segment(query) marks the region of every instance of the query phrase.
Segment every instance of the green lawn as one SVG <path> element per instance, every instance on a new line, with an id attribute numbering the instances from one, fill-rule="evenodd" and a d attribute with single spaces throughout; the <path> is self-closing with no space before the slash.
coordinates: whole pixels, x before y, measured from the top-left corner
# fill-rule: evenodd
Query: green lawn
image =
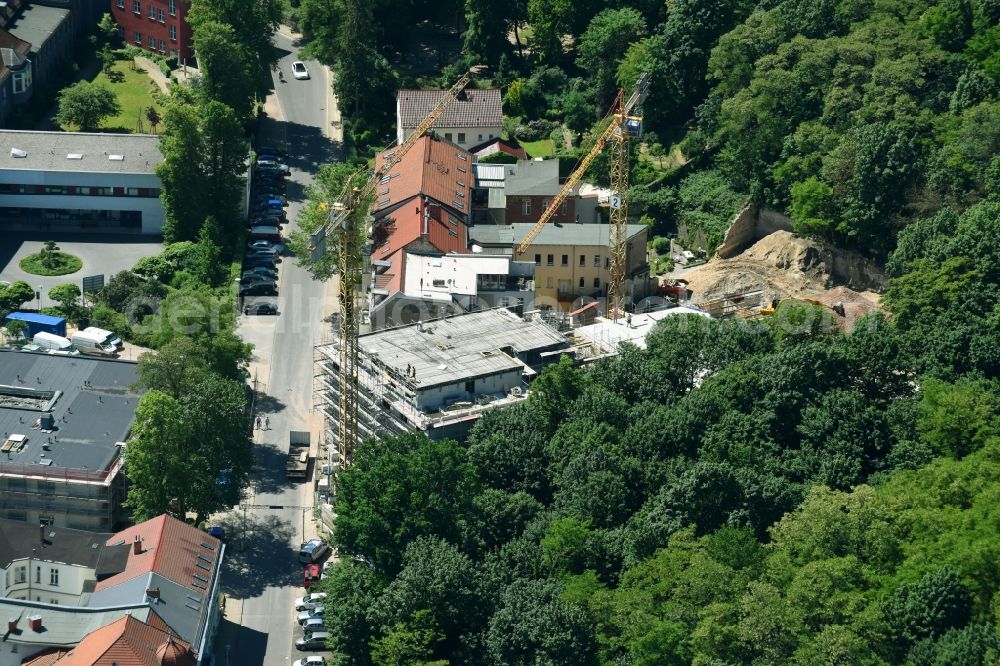
<path id="1" fill-rule="evenodd" d="M 116 62 L 113 69 L 125 77 L 119 82 L 110 81 L 103 71 L 93 80 L 109 88 L 114 92 L 121 107 L 121 114 L 107 118 L 101 124 L 101 129 L 126 133 L 136 132 L 137 122 L 141 115 L 144 132 L 151 133 L 151 128 L 145 116 L 145 109 L 151 106 L 156 106 L 162 117 L 163 109 L 153 101 L 152 93 L 159 90 L 142 68 L 132 69 L 131 61 L 121 60 Z M 75 130 L 75 127 L 62 126 L 62 130 Z"/>
<path id="2" fill-rule="evenodd" d="M 539 157 L 549 157 L 555 155 L 555 144 L 553 140 L 549 139 L 545 139 L 533 142 L 521 141 L 519 142 L 521 146 L 527 153 L 530 158 Z"/>
<path id="3" fill-rule="evenodd" d="M 58 276 L 78 272 L 82 267 L 82 262 L 77 256 L 59 251 L 50 253 L 38 252 L 24 257 L 19 263 L 20 268 L 26 272 L 36 275 L 47 276 Z"/>

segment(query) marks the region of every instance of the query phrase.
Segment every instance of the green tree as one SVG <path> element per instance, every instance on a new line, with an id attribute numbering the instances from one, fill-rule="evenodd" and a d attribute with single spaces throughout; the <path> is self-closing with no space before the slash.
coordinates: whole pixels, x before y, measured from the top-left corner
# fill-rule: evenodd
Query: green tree
<path id="1" fill-rule="evenodd" d="M 15 319 L 5 322 L 4 327 L 6 330 L 7 334 L 15 339 L 21 338 L 27 330 L 27 323 L 22 320 Z"/>
<path id="2" fill-rule="evenodd" d="M 81 311 L 81 305 L 79 300 L 82 294 L 80 289 L 75 283 L 64 283 L 51 288 L 48 293 L 49 298 L 59 304 L 58 309 L 62 315 L 68 318 L 74 319 L 78 317 Z"/>
<path id="3" fill-rule="evenodd" d="M 121 107 L 114 92 L 108 88 L 96 83 L 81 81 L 60 91 L 58 98 L 59 109 L 55 119 L 61 124 L 68 124 L 77 126 L 81 131 L 98 129 L 103 119 L 121 113 Z"/>
<path id="4" fill-rule="evenodd" d="M 988 439 L 997 436 L 998 428 L 997 400 L 994 386 L 972 381 L 964 381 L 958 384 L 950 384 L 928 378 L 921 384 L 920 391 L 921 396 L 920 413 L 917 424 L 921 437 L 937 451 L 961 458 L 982 447 Z"/>
<path id="5" fill-rule="evenodd" d="M 338 480 L 337 512 L 338 516 L 337 544 L 347 553 L 361 556 L 373 565 L 381 575 L 391 577 L 401 568 L 403 549 L 418 536 L 436 535 L 457 543 L 473 511 L 472 502 L 478 490 L 474 469 L 467 463 L 464 449 L 452 440 L 431 441 L 422 435 L 406 434 L 378 441 L 368 439 L 357 448 L 353 464 L 342 472 Z"/>
<path id="6" fill-rule="evenodd" d="M 144 352 L 138 356 L 137 370 L 138 378 L 136 385 L 140 388 L 159 391 L 177 400 L 191 392 L 205 378 L 209 368 L 206 358 L 206 350 L 191 338 L 179 335 L 155 352 Z"/>
<path id="7" fill-rule="evenodd" d="M 510 51 L 511 46 L 507 37 L 515 22 L 515 14 L 518 3 L 495 0 L 465 0 L 465 16 L 466 28 L 462 39 L 467 52 L 476 56 L 478 60 L 492 67 L 496 67 L 504 55 Z"/>
<path id="8" fill-rule="evenodd" d="M 319 589 L 327 593 L 332 602 L 325 605 L 324 624 L 330 635 L 328 646 L 346 666 L 369 666 L 374 656 L 371 643 L 375 629 L 369 617 L 369 610 L 373 605 L 379 593 L 380 585 L 374 572 L 368 567 L 345 558 L 336 562 L 324 573 Z M 404 641 L 400 635 L 393 639 L 388 639 L 390 644 L 381 646 L 378 652 L 379 657 L 387 657 L 399 648 L 393 647 Z M 405 644 L 412 645 L 412 639 Z"/>
<path id="9" fill-rule="evenodd" d="M 18 280 L 8 285 L 4 286 L 0 285 L 0 314 L 19 309 L 26 302 L 33 300 L 35 297 L 35 290 L 26 282 L 22 280 Z"/>
<path id="10" fill-rule="evenodd" d="M 944 566 L 926 574 L 916 583 L 900 587 L 890 603 L 889 614 L 902 646 L 909 647 L 921 639 L 940 636 L 950 629 L 964 627 L 971 615 L 972 594 L 962 582 L 958 573 L 952 567 Z"/>
<path id="11" fill-rule="evenodd" d="M 796 233 L 807 236 L 829 237 L 835 227 L 833 203 L 833 189 L 827 184 L 815 177 L 811 177 L 805 181 L 793 185 L 791 189 L 791 196 L 790 215 L 793 221 Z"/>
<path id="12" fill-rule="evenodd" d="M 195 23 L 193 37 L 197 50 L 201 75 L 199 91 L 207 100 L 213 100 L 224 103 L 234 110 L 239 118 L 245 121 L 249 118 L 256 93 L 256 80 L 248 67 L 244 52 L 237 40 L 233 26 L 214 20 L 206 20 Z"/>
<path id="13" fill-rule="evenodd" d="M 577 64 L 583 71 L 588 73 L 592 89 L 596 96 L 597 107 L 603 110 L 607 109 L 615 95 L 617 73 L 619 64 L 629 47 L 646 30 L 645 20 L 639 12 L 631 8 L 605 9 L 592 18 L 586 30 L 580 37 L 577 49 L 578 53 Z"/>
<path id="14" fill-rule="evenodd" d="M 447 666 L 448 660 L 432 661 L 436 646 L 444 638 L 437 626 L 430 611 L 420 610 L 415 612 L 411 618 L 397 623 L 382 636 L 372 644 L 371 655 L 372 663 L 378 666 Z"/>

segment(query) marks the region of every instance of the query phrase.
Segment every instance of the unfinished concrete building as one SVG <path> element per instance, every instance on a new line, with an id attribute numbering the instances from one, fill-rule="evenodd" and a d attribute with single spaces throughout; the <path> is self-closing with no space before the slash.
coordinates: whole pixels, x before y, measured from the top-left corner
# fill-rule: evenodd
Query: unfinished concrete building
<path id="1" fill-rule="evenodd" d="M 431 439 L 462 438 L 484 411 L 520 402 L 527 397 L 529 382 L 543 366 L 556 360 L 570 345 L 569 339 L 541 321 L 527 321 L 506 310 L 499 309 L 457 315 L 440 319 L 387 329 L 359 336 L 359 394 L 358 427 L 359 439 L 390 436 L 410 431 L 425 432 Z M 316 347 L 316 404 L 326 415 L 326 441 L 337 444 L 337 420 L 339 416 L 339 348 L 337 342 Z"/>

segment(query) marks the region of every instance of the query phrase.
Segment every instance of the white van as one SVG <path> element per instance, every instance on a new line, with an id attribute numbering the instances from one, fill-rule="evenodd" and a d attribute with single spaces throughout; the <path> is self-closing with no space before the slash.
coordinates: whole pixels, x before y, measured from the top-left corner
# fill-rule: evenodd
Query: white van
<path id="1" fill-rule="evenodd" d="M 114 345 L 106 341 L 107 337 L 99 334 L 90 333 L 84 330 L 72 334 L 70 339 L 74 347 L 84 354 L 90 354 L 104 356 L 117 356 L 118 351 Z"/>
<path id="2" fill-rule="evenodd" d="M 110 344 L 120 351 L 124 348 L 124 344 L 118 335 L 108 330 L 95 327 L 87 327 L 82 331 L 85 333 L 96 335 L 101 337 L 103 344 Z"/>
<path id="3" fill-rule="evenodd" d="M 50 353 L 55 353 L 75 355 L 80 353 L 74 347 L 71 341 L 64 337 L 45 332 L 38 332 L 33 336 L 32 343 L 42 350 L 46 350 Z"/>

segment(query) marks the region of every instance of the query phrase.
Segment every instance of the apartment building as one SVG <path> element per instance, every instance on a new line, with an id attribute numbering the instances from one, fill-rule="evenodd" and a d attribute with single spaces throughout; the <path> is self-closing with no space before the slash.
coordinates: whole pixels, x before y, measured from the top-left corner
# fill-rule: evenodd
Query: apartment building
<path id="1" fill-rule="evenodd" d="M 154 54 L 170 57 L 177 57 L 179 61 L 191 60 L 194 56 L 191 29 L 186 20 L 186 15 L 189 8 L 189 0 L 111 0 L 111 14 L 119 28 L 119 35 L 126 44 L 135 45 Z"/>
<path id="2" fill-rule="evenodd" d="M 500 90 L 495 88 L 485 89 L 466 88 L 452 101 L 431 127 L 430 132 L 464 149 L 468 149 L 500 136 L 503 126 L 502 96 Z M 396 110 L 397 144 L 402 144 L 413 132 L 447 93 L 447 90 L 425 90 L 403 89 L 398 92 Z"/>

